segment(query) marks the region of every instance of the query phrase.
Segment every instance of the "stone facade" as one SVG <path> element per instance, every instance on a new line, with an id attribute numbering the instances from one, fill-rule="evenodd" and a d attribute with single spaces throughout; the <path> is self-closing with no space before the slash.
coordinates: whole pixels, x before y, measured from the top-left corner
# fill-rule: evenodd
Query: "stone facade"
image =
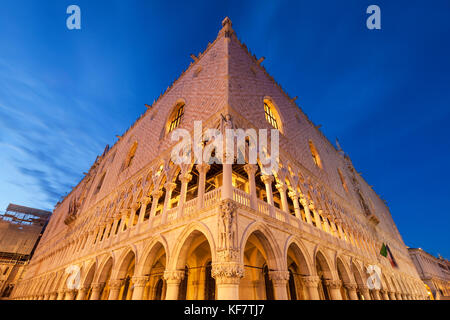
<path id="1" fill-rule="evenodd" d="M 42 232 L 50 218 L 51 212 L 12 204 L 10 204 L 4 213 L 0 212 L 0 299 L 8 299 L 15 285 L 19 282 L 27 264 L 31 258 L 35 247 L 40 238 Z"/>
<path id="2" fill-rule="evenodd" d="M 245 45 L 238 40 L 230 20 L 226 17 L 216 39 L 198 56 L 192 55 L 193 61 L 187 70 L 167 89 L 111 148 L 107 147 L 78 186 L 56 207 L 50 223 L 23 280 L 13 293 L 16 299 L 368 299 L 425 299 L 426 292 L 386 205 L 355 170 L 349 157 L 334 147 L 266 71 L 261 64 L 263 60 L 252 56 Z M 280 131 L 280 153 L 278 168 L 269 174 L 262 174 L 261 164 L 205 164 L 175 165 L 169 156 L 177 141 L 172 141 L 170 131 L 172 124 L 193 133 L 194 121 L 200 120 L 205 128 L 221 128 L 225 125 L 246 129 L 272 129 L 275 124 Z M 378 265 L 382 271 L 380 290 L 368 288 L 366 267 L 370 265 Z M 398 263 L 398 268 L 393 268 L 379 252 L 383 242 L 388 243 Z M 67 287 L 70 275 L 65 269 L 76 265 L 80 271 L 79 285 Z M 276 123 L 268 121 L 268 113 L 275 118 Z M 265 112 L 265 102 L 272 108 Z"/>
<path id="3" fill-rule="evenodd" d="M 426 285 L 430 299 L 441 300 L 450 300 L 450 261 L 441 257 L 437 258 L 421 249 L 422 248 L 408 248 L 409 253 L 414 264 L 422 280 Z"/>

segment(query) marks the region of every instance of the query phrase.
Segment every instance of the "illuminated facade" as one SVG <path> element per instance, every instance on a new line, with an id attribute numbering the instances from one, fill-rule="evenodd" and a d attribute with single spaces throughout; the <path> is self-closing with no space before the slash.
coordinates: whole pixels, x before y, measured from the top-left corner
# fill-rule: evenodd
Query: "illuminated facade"
<path id="1" fill-rule="evenodd" d="M 50 218 L 52 212 L 22 206 L 13 204 L 9 204 L 5 212 L 0 212 L 0 299 L 8 299 L 13 289 L 20 279 L 25 268 L 30 259 L 46 225 Z"/>
<path id="2" fill-rule="evenodd" d="M 341 150 L 336 150 L 268 73 L 260 63 L 237 38 L 230 21 L 227 17 L 214 42 L 201 54 L 194 56 L 191 65 L 112 147 L 99 156 L 87 175 L 62 202 L 57 205 L 50 223 L 23 280 L 13 293 L 16 299 L 254 299 L 424 299 L 426 293 L 388 209 L 385 204 L 354 169 L 349 157 Z M 203 128 L 222 128 L 224 122 L 233 128 L 278 129 L 280 142 L 279 166 L 271 174 L 262 174 L 260 164 L 197 164 L 175 165 L 171 160 L 171 152 L 178 141 L 171 141 L 171 134 L 178 127 L 194 132 L 194 121 L 202 121 Z M 366 268 L 370 265 L 378 265 L 382 271 L 380 288 L 368 287 Z M 66 268 L 76 265 L 81 270 L 80 287 L 68 287 Z M 394 268 L 379 253 L 382 243 L 388 243 L 400 267 Z"/>
<path id="3" fill-rule="evenodd" d="M 450 300 L 450 261 L 441 257 L 437 258 L 421 249 L 422 248 L 408 248 L 409 253 L 414 264 L 422 280 L 426 286 L 430 299 L 441 300 Z"/>

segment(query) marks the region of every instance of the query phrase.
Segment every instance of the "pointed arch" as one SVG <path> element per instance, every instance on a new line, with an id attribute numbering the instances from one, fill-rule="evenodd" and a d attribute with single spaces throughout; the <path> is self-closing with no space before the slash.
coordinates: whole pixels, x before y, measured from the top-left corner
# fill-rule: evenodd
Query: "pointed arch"
<path id="1" fill-rule="evenodd" d="M 216 249 L 214 238 L 210 230 L 204 223 L 200 222 L 193 222 L 185 228 L 177 239 L 176 244 L 173 250 L 173 254 L 169 263 L 171 270 L 183 270 L 185 267 L 185 262 L 187 259 L 187 253 L 191 244 L 195 237 L 199 235 L 203 235 L 206 239 L 209 245 L 211 252 L 212 260 L 215 261 L 216 259 L 215 255 Z"/>
<path id="2" fill-rule="evenodd" d="M 274 270 L 286 270 L 282 268 L 287 264 L 281 260 L 283 256 L 272 233 L 269 228 L 260 222 L 254 222 L 248 226 L 241 237 L 240 246 L 241 261 L 243 264 L 244 260 L 245 247 L 250 236 L 254 234 L 261 243 L 263 247 L 264 251 L 267 255 L 267 260 L 268 268 Z"/>
<path id="3" fill-rule="evenodd" d="M 290 250 L 292 252 L 299 268 L 301 273 L 304 275 L 313 275 L 313 264 L 311 260 L 311 256 L 308 251 L 306 247 L 303 243 L 302 240 L 294 236 L 290 236 L 287 240 L 285 245 L 284 252 L 284 256 L 283 260 L 286 261 L 288 260 L 289 252 Z"/>

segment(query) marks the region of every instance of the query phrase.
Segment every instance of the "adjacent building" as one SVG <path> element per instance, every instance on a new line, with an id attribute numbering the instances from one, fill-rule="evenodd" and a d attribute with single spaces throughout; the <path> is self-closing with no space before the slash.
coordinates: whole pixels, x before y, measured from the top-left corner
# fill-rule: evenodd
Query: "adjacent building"
<path id="1" fill-rule="evenodd" d="M 8 299 L 14 287 L 20 279 L 25 267 L 31 258 L 34 250 L 50 218 L 51 212 L 17 205 L 13 204 L 9 204 L 5 212 L 0 212 L 0 299 Z"/>
<path id="2" fill-rule="evenodd" d="M 426 286 L 428 293 L 430 299 L 441 300 L 450 300 L 450 261 L 440 256 L 438 258 L 428 253 L 420 248 L 408 248 L 409 253 L 414 264 L 422 280 Z"/>
<path id="3" fill-rule="evenodd" d="M 50 222 L 22 280 L 13 293 L 14 299 L 88 300 L 111 299 L 338 299 L 369 300 L 425 299 L 427 294 L 387 206 L 355 169 L 348 155 L 342 150 L 333 146 L 296 103 L 268 73 L 262 65 L 264 58 L 256 58 L 238 38 L 230 20 L 226 17 L 216 39 L 199 55 L 191 55 L 193 62 L 116 142 L 111 148 L 107 147 L 82 180 L 55 208 Z M 225 133 L 227 129 L 268 132 L 267 137 L 259 136 L 267 144 L 253 160 L 250 151 L 255 140 L 245 135 L 232 163 L 207 160 L 219 157 L 222 150 L 216 145 L 218 133 Z M 190 137 L 200 132 L 200 141 L 193 138 L 195 148 L 207 157 L 185 153 L 187 162 L 177 163 L 172 156 L 180 140 L 172 138 L 179 128 Z M 266 164 L 276 148 L 272 143 L 279 142 L 279 155 L 273 168 L 268 170 Z M 379 251 L 387 243 L 396 262 L 395 267 Z M 380 269 L 378 285 L 373 284 L 373 265 Z M 207 129 L 213 129 L 214 134 L 207 136 Z"/>

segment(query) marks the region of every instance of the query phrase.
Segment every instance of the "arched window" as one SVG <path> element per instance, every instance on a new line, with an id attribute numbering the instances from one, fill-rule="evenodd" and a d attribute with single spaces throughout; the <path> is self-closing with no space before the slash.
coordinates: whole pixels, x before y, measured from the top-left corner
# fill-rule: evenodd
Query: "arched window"
<path id="1" fill-rule="evenodd" d="M 344 177 L 342 172 L 338 167 L 337 171 L 338 169 L 338 173 L 340 177 L 342 185 L 345 191 L 348 192 L 348 188 Z"/>
<path id="2" fill-rule="evenodd" d="M 167 132 L 168 133 L 172 132 L 175 129 L 180 125 L 182 118 L 184 114 L 184 110 L 185 104 L 183 103 L 177 106 L 171 116 L 168 123 Z"/>
<path id="3" fill-rule="evenodd" d="M 322 164 L 321 159 L 317 150 L 312 141 L 310 139 L 309 144 L 313 160 L 316 166 L 322 169 L 323 168 Z"/>
<path id="4" fill-rule="evenodd" d="M 267 99 L 265 99 L 264 102 L 264 108 L 266 121 L 273 127 L 281 131 L 281 127 L 282 125 L 280 117 L 274 105 Z"/>
<path id="5" fill-rule="evenodd" d="M 131 147 L 128 153 L 124 163 L 123 165 L 123 169 L 125 169 L 129 167 L 132 163 L 133 160 L 135 156 L 138 145 L 137 141 L 135 141 Z"/>

